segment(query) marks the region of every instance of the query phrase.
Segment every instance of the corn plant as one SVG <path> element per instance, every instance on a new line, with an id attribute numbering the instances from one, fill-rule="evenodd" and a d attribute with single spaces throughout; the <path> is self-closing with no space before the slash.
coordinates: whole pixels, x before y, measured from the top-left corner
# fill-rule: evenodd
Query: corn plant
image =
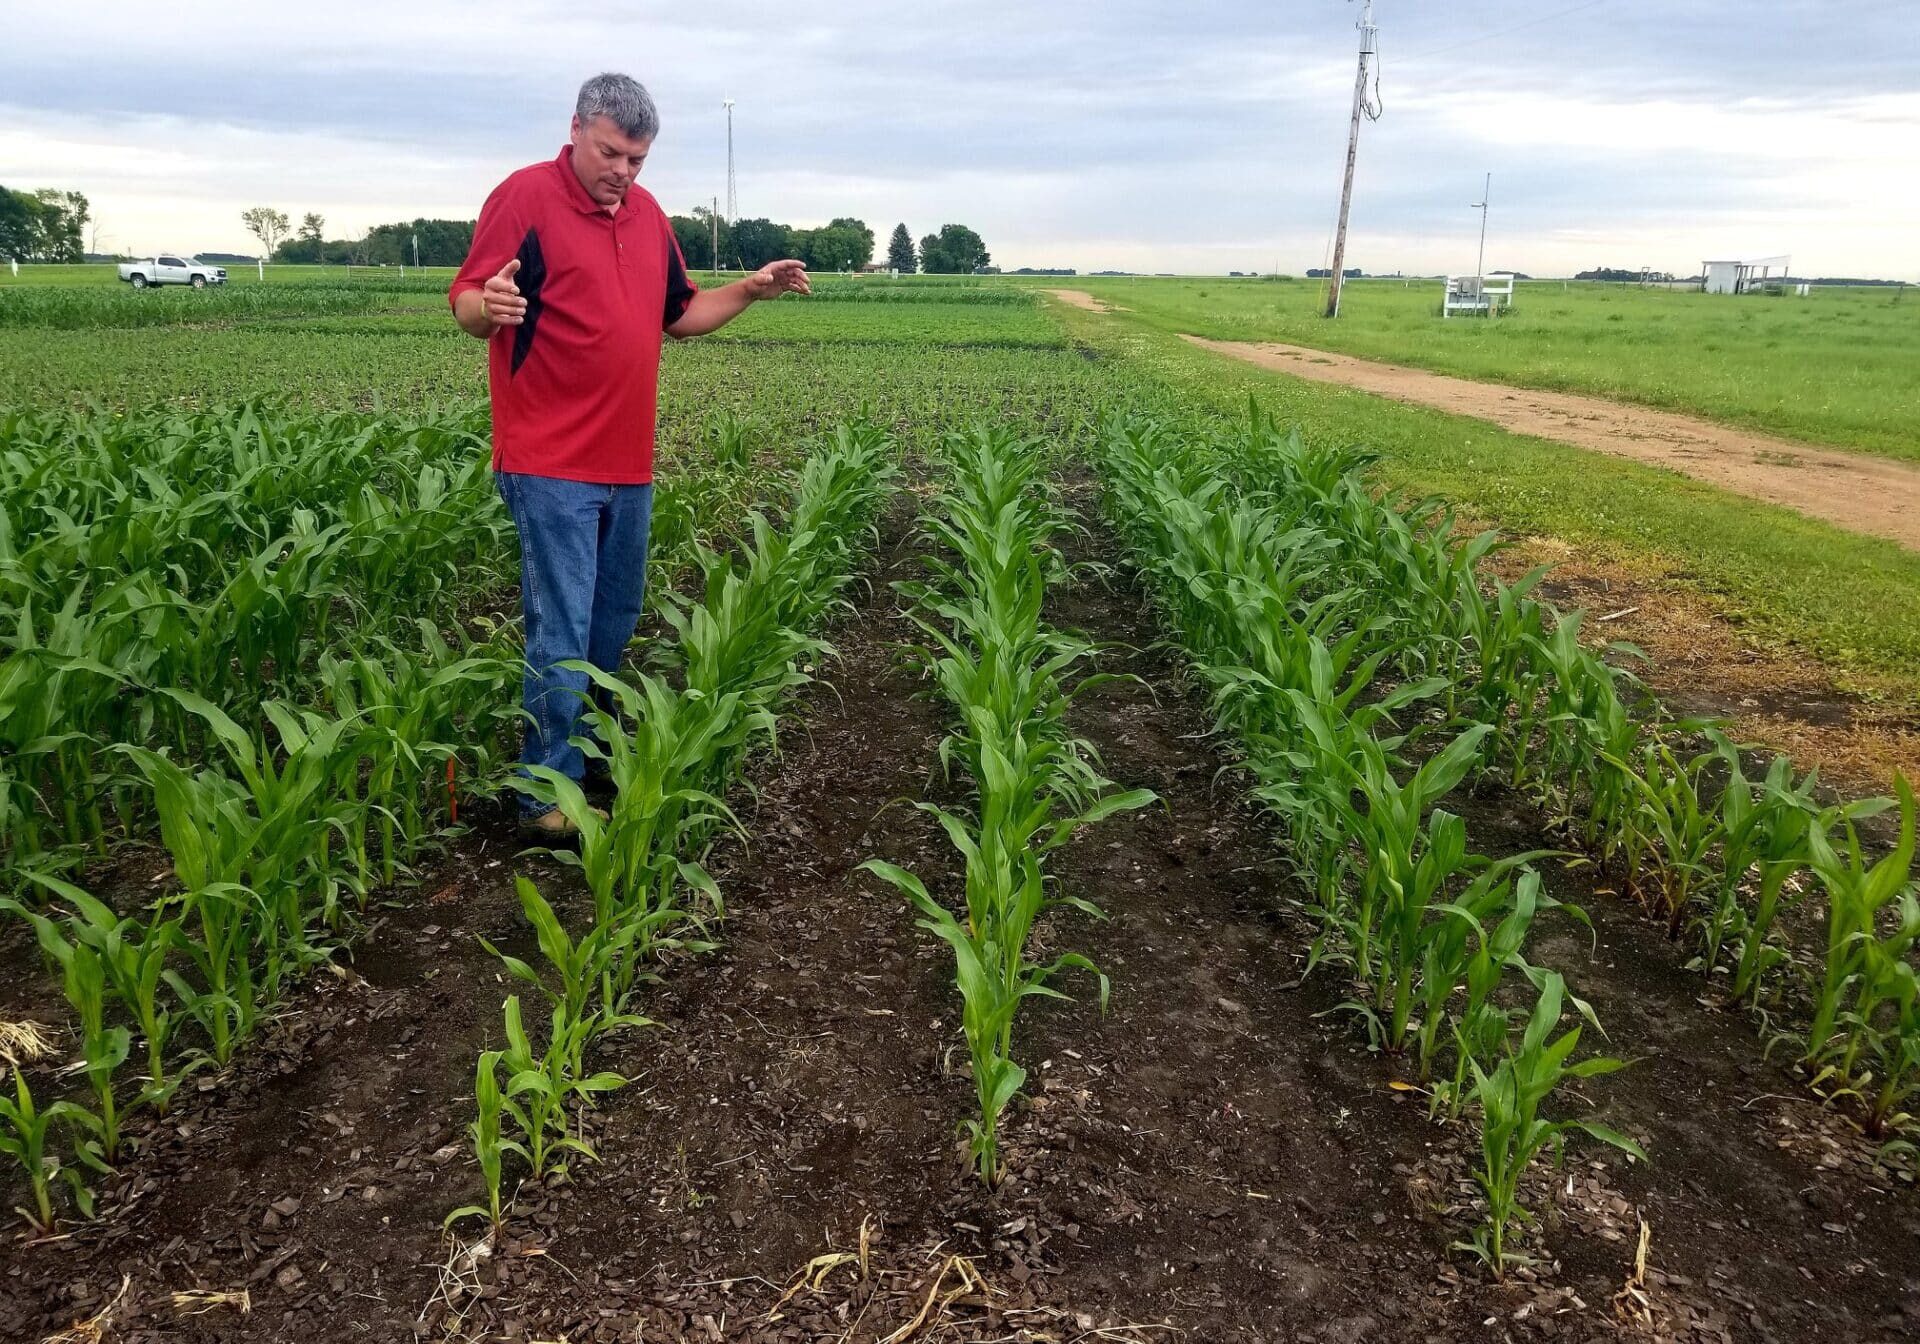
<path id="1" fill-rule="evenodd" d="M 371 814 L 380 845 L 377 864 L 367 850 L 368 829 L 343 825 L 362 889 L 375 883 L 391 885 L 441 820 L 438 784 L 446 764 L 464 750 L 472 773 L 483 778 L 491 767 L 484 731 L 516 675 L 513 663 L 488 651 L 469 650 L 457 656 L 435 628 L 419 621 L 419 652 L 382 639 L 321 662 L 320 676 L 329 691 L 334 717 L 349 726 L 334 776 L 345 799 Z"/>
<path id="2" fill-rule="evenodd" d="M 1895 782 L 1901 822 L 1894 850 L 1870 862 L 1852 820 L 1843 820 L 1838 845 L 1824 817 L 1815 823 L 1809 837 L 1813 871 L 1829 897 L 1825 969 L 1817 989 L 1803 1058 L 1818 1085 L 1865 1099 L 1869 1123 L 1876 1133 L 1883 1129 L 1920 1082 L 1920 1055 L 1910 1034 L 1920 1022 L 1914 1011 L 1911 954 L 1920 941 L 1920 898 L 1916 897 L 1912 873 L 1915 850 L 1915 802 L 1912 788 L 1901 777 Z"/>
<path id="3" fill-rule="evenodd" d="M 63 964 L 70 954 L 61 951 L 61 944 L 86 946 L 99 957 L 109 988 L 140 1034 L 145 1047 L 147 1082 L 138 1095 L 139 1104 L 152 1105 L 163 1114 L 187 1070 L 172 1073 L 168 1053 L 176 1018 L 160 993 L 168 957 L 180 946 L 181 932 L 177 918 L 150 922 L 120 916 L 88 892 L 47 874 L 37 872 L 28 876 L 73 908 L 60 923 L 2 898 L 0 908 L 12 910 L 32 923 L 41 948 L 54 962 Z"/>
<path id="4" fill-rule="evenodd" d="M 1487 1219 L 1466 1241 L 1455 1245 L 1478 1256 L 1499 1279 L 1509 1265 L 1528 1261 L 1508 1248 L 1509 1233 L 1534 1217 L 1520 1202 L 1519 1187 L 1526 1170 L 1540 1154 L 1550 1151 L 1558 1161 L 1568 1133 L 1580 1131 L 1639 1160 L 1647 1157 L 1637 1143 L 1610 1127 L 1587 1119 L 1548 1120 L 1538 1114 L 1542 1104 L 1563 1081 L 1609 1074 L 1625 1066 L 1622 1060 L 1599 1056 L 1569 1062 L 1581 1035 L 1578 1025 L 1553 1038 L 1563 1012 L 1564 982 L 1555 971 L 1542 974 L 1538 996 L 1516 1048 L 1510 1045 L 1490 1072 L 1474 1059 L 1467 1059 L 1474 1083 L 1470 1098 L 1479 1111 L 1481 1157 L 1473 1175 L 1487 1203 Z"/>
<path id="5" fill-rule="evenodd" d="M 74 1136 L 74 1150 L 82 1165 L 98 1170 L 105 1170 L 91 1137 L 99 1132 L 100 1120 L 82 1106 L 62 1099 L 40 1107 L 33 1096 L 20 1059 L 12 1052 L 0 1050 L 0 1082 L 9 1070 L 13 1075 L 13 1097 L 0 1094 L 0 1154 L 11 1158 L 29 1183 L 33 1206 L 15 1209 L 37 1234 L 52 1235 L 57 1229 L 51 1194 L 56 1178 L 68 1184 L 74 1204 L 83 1217 L 92 1217 L 93 1196 L 79 1167 L 65 1163 L 48 1146 L 57 1126 Z"/>
<path id="6" fill-rule="evenodd" d="M 726 470 L 739 471 L 750 465 L 757 444 L 765 435 L 767 427 L 756 417 L 740 414 L 728 408 L 720 408 L 709 413 L 704 427 L 706 445 L 716 465 Z"/>
<path id="7" fill-rule="evenodd" d="M 503 1223 L 501 1188 L 504 1156 L 511 1153 L 532 1164 L 527 1149 L 518 1141 L 503 1137 L 500 1120 L 506 1104 L 497 1076 L 503 1060 L 503 1051 L 482 1051 L 477 1063 L 475 1079 L 476 1117 L 469 1127 L 469 1135 L 487 1191 L 487 1204 L 463 1206 L 449 1213 L 443 1223 L 448 1226 L 462 1217 L 477 1215 L 487 1217 L 491 1228 L 497 1230 Z"/>
<path id="8" fill-rule="evenodd" d="M 1542 900 L 1539 875 L 1528 869 L 1515 880 L 1504 873 L 1480 872 L 1459 896 L 1439 909 L 1424 934 L 1419 989 L 1419 1018 L 1415 1056 L 1420 1079 L 1431 1080 L 1443 1046 L 1456 1046 L 1456 1070 L 1451 1093 L 1456 1114 L 1468 1058 L 1492 1058 L 1486 1043 L 1505 1040 L 1506 1014 L 1494 997 L 1508 970 L 1530 971 L 1523 952 L 1525 940 Z M 1464 989 L 1466 999 L 1456 1009 L 1452 999 Z"/>
<path id="9" fill-rule="evenodd" d="M 596 924 L 577 940 L 568 935 L 554 910 L 530 880 L 519 876 L 515 886 L 522 909 L 534 931 L 549 973 L 544 976 L 522 959 L 503 953 L 482 937 L 481 944 L 501 961 L 513 977 L 533 986 L 547 998 L 554 1013 L 555 1039 L 565 1042 L 570 1055 L 562 1061 L 565 1077 L 583 1076 L 586 1048 L 598 1034 L 624 1027 L 653 1026 L 647 1018 L 621 1011 L 625 996 L 617 987 L 620 969 L 640 929 L 636 922 L 619 918 Z M 592 1005 L 597 991 L 600 1004 Z"/>
<path id="10" fill-rule="evenodd" d="M 929 642 L 910 652 L 950 708 L 954 726 L 939 750 L 943 766 L 966 771 L 978 799 L 975 817 L 922 803 L 939 822 L 965 865 L 964 921 L 934 898 L 918 877 L 895 865 L 871 860 L 864 867 L 902 891 L 919 914 L 919 924 L 952 948 L 979 1115 L 964 1122 L 973 1163 L 988 1186 L 1001 1180 L 1000 1117 L 1027 1077 L 1013 1056 L 1012 1033 L 1018 1008 L 1029 997 L 1065 997 L 1048 983 L 1069 967 L 1095 974 L 1105 1007 L 1108 981 L 1083 954 L 1068 952 L 1041 964 L 1025 951 L 1035 922 L 1048 910 L 1065 907 L 1098 916 L 1098 910 L 1078 897 L 1049 895 L 1044 860 L 1081 827 L 1152 800 L 1146 791 L 1115 792 L 1099 773 L 1090 748 L 1073 736 L 1064 719 L 1074 694 L 1096 680 L 1066 681 L 1092 646 L 1046 627 L 1040 616 L 1048 583 L 1066 573 L 1049 540 L 1068 520 L 1035 485 L 1043 460 L 1035 448 L 994 431 L 977 430 L 945 439 L 938 457 L 948 476 L 923 533 L 947 552 L 925 557 L 932 582 L 901 585 Z"/>
<path id="11" fill-rule="evenodd" d="M 1737 950 L 1728 997 L 1737 1002 L 1756 997 L 1761 979 L 1785 960 L 1785 953 L 1769 940 L 1789 880 L 1804 869 L 1811 856 L 1806 837 L 1818 808 L 1814 795 L 1818 776 L 1811 772 L 1796 784 L 1790 759 L 1776 755 L 1758 783 L 1746 777 L 1740 750 L 1717 731 L 1709 736 L 1729 776 L 1714 807 L 1720 818 L 1722 851 L 1712 878 L 1711 900 L 1695 922 L 1701 946 L 1700 967 L 1712 974 L 1730 947 Z M 1749 903 L 1746 887 L 1755 878 L 1755 889 Z"/>
<path id="12" fill-rule="evenodd" d="M 706 699 L 676 691 L 658 677 L 640 674 L 637 687 L 593 669 L 588 673 L 618 707 L 613 711 L 588 706 L 583 715 L 593 729 L 577 740 L 585 753 L 604 762 L 616 792 L 605 817 L 590 805 L 576 783 L 545 768 L 533 768 L 523 790 L 556 805 L 580 829 L 577 847 L 556 853 L 560 861 L 580 868 L 593 898 L 596 925 L 624 924 L 632 930 L 636 962 L 668 949 L 702 951 L 711 946 L 701 933 L 707 919 L 725 914 L 718 886 L 692 856 L 703 852 L 719 829 L 740 826 L 730 809 L 710 788 L 725 779 L 712 771 L 716 757 L 735 754 L 758 732 L 767 731 L 770 716 L 766 710 L 748 711 L 737 693 Z M 619 973 L 616 998 L 632 985 L 632 966 Z"/>
<path id="13" fill-rule="evenodd" d="M 536 1181 L 556 1172 L 565 1174 L 569 1152 L 593 1159 L 596 1155 L 589 1145 L 569 1133 L 569 1104 L 625 1086 L 627 1080 L 611 1071 L 582 1076 L 575 1068 L 595 1028 L 594 1017 L 567 1018 L 563 1008 L 555 1005 L 545 1049 L 536 1053 L 522 1023 L 519 997 L 510 995 L 504 1005 L 505 1047 L 499 1054 L 507 1079 L 501 1101 L 502 1110 L 520 1130 L 519 1143 Z"/>

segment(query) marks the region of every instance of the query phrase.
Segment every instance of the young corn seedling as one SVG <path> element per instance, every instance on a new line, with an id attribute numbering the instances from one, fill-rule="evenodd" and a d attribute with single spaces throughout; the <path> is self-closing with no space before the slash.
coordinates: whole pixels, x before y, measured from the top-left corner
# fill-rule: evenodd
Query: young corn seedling
<path id="1" fill-rule="evenodd" d="M 1804 869 L 1810 855 L 1806 836 L 1819 807 L 1813 795 L 1818 779 L 1812 771 L 1796 785 L 1790 759 L 1776 755 L 1761 782 L 1750 781 L 1744 772 L 1740 749 L 1716 731 L 1708 734 L 1729 775 L 1714 808 L 1720 817 L 1722 844 L 1709 907 L 1695 920 L 1702 948 L 1699 967 L 1713 975 L 1729 948 L 1737 950 L 1729 997 L 1739 1003 L 1754 993 L 1759 979 L 1785 959 L 1783 951 L 1768 941 L 1788 879 Z M 1757 883 L 1750 900 L 1747 890 L 1750 879 Z"/>
<path id="2" fill-rule="evenodd" d="M 469 1127 L 469 1135 L 486 1188 L 487 1202 L 485 1206 L 471 1205 L 455 1209 L 446 1216 L 444 1224 L 449 1225 L 463 1217 L 475 1215 L 487 1217 L 491 1229 L 497 1231 L 503 1224 L 502 1187 L 503 1159 L 509 1153 L 532 1165 L 527 1150 L 519 1141 L 503 1137 L 500 1120 L 506 1106 L 497 1075 L 504 1059 L 502 1051 L 485 1051 L 478 1057 L 475 1078 L 476 1117 Z"/>
<path id="3" fill-rule="evenodd" d="M 1715 758 L 1710 752 L 1683 763 L 1666 743 L 1655 741 L 1645 746 L 1637 766 L 1620 759 L 1604 758 L 1639 800 L 1628 823 L 1633 837 L 1626 848 L 1628 883 L 1649 911 L 1664 916 L 1670 937 L 1678 939 L 1693 908 L 1696 889 L 1709 876 L 1711 856 L 1725 838 L 1721 813 L 1704 803 L 1701 786 L 1707 764 Z M 1646 883 L 1640 876 L 1643 861 L 1654 868 L 1654 883 Z"/>
<path id="4" fill-rule="evenodd" d="M 1842 820 L 1838 847 L 1825 814 L 1810 830 L 1811 867 L 1829 897 L 1825 970 L 1816 992 L 1803 1060 L 1820 1081 L 1850 1086 L 1856 1065 L 1875 1027 L 1876 1013 L 1890 992 L 1897 997 L 1899 986 L 1882 972 L 1887 959 L 1898 960 L 1914 939 L 1912 868 L 1915 851 L 1915 804 L 1912 790 L 1903 777 L 1895 783 L 1901 821 L 1895 849 L 1871 863 L 1851 819 Z M 1890 916 L 1896 921 L 1893 931 L 1883 938 L 1882 924 Z"/>
<path id="5" fill-rule="evenodd" d="M 624 1086 L 627 1080 L 611 1071 L 582 1076 L 575 1068 L 594 1032 L 594 1017 L 568 1018 L 560 1006 L 554 1008 L 546 1049 L 536 1054 L 524 1029 L 518 996 L 509 996 L 504 1005 L 506 1046 L 500 1053 L 507 1080 L 501 1102 L 502 1110 L 520 1130 L 520 1142 L 534 1180 L 543 1180 L 551 1173 L 566 1173 L 568 1152 L 595 1159 L 593 1148 L 569 1133 L 569 1103 Z"/>
<path id="6" fill-rule="evenodd" d="M 699 936 L 706 917 L 725 913 L 718 887 L 699 865 L 678 856 L 703 851 L 712 834 L 740 824 L 713 789 L 726 781 L 714 772 L 716 761 L 740 759 L 749 740 L 771 730 L 771 712 L 748 707 L 736 692 L 706 698 L 676 691 L 660 678 L 640 673 L 634 685 L 591 668 L 587 674 L 615 708 L 590 705 L 582 711 L 589 732 L 576 740 L 588 756 L 604 762 L 616 792 L 604 820 L 571 780 L 540 767 L 520 786 L 531 795 L 556 804 L 581 830 L 577 850 L 559 852 L 559 861 L 580 867 L 594 899 L 596 924 L 625 921 L 635 927 L 634 959 L 641 961 L 668 947 L 697 952 L 712 946 Z M 704 901 L 704 912 L 681 899 L 682 889 L 690 889 Z M 674 932 L 680 925 L 692 925 L 691 936 Z M 632 984 L 626 975 L 620 993 Z"/>
<path id="7" fill-rule="evenodd" d="M 44 873 L 30 873 L 28 877 L 74 908 L 59 922 L 0 897 L 0 909 L 12 910 L 33 925 L 40 947 L 53 962 L 64 966 L 72 954 L 63 948 L 82 945 L 98 955 L 111 993 L 132 1019 L 145 1045 L 148 1079 L 137 1098 L 137 1104 L 154 1106 L 163 1115 L 184 1074 L 169 1073 L 168 1047 L 174 1023 L 173 1014 L 160 996 L 168 955 L 179 946 L 180 934 L 178 920 L 167 920 L 148 925 L 133 917 L 122 917 L 84 890 Z"/>
<path id="8" fill-rule="evenodd" d="M 1862 1101 L 1870 1133 L 1881 1137 L 1904 1113 L 1905 1100 L 1920 1088 L 1920 1019 L 1912 955 L 1920 943 L 1920 896 L 1916 896 L 1912 874 L 1915 845 L 1915 803 L 1912 789 L 1903 777 L 1895 779 L 1901 826 L 1894 851 L 1869 864 L 1851 820 L 1845 822 L 1841 848 L 1835 849 L 1824 815 L 1811 832 L 1812 867 L 1829 897 L 1827 966 L 1817 993 L 1804 1061 L 1813 1072 L 1813 1085 L 1833 1097 L 1849 1095 Z"/>
<path id="9" fill-rule="evenodd" d="M 76 1155 L 83 1164 L 99 1171 L 105 1168 L 89 1138 L 99 1131 L 99 1119 L 83 1107 L 61 1099 L 41 1108 L 36 1102 L 24 1072 L 26 1050 L 16 1043 L 0 1050 L 0 1085 L 9 1071 L 13 1076 L 12 1098 L 0 1093 L 0 1156 L 10 1157 L 26 1178 L 33 1203 L 31 1208 L 15 1208 L 35 1233 L 51 1236 L 57 1229 L 51 1191 L 56 1178 L 68 1184 L 76 1207 L 83 1217 L 92 1217 L 93 1197 L 79 1168 L 63 1163 L 48 1147 L 56 1127 L 64 1128 L 74 1135 Z"/>
<path id="10" fill-rule="evenodd" d="M 1487 1017 L 1497 1017 L 1504 1026 L 1505 1016 L 1494 1004 L 1493 997 L 1507 970 L 1527 970 L 1522 948 L 1542 899 L 1538 874 L 1528 869 L 1515 880 L 1507 874 L 1482 871 L 1457 898 L 1437 908 L 1425 932 L 1419 988 L 1419 1025 L 1416 1037 L 1416 1061 L 1420 1079 L 1429 1081 L 1450 1033 L 1455 1043 L 1485 1039 Z M 1468 1050 L 1460 1049 L 1454 1086 L 1456 1111 Z M 1464 988 L 1466 1000 L 1456 1009 L 1451 1001 Z"/>
<path id="11" fill-rule="evenodd" d="M 556 1016 L 555 1039 L 566 1041 L 572 1053 L 564 1062 L 564 1075 L 576 1078 L 583 1075 L 585 1050 L 595 1036 L 622 1027 L 638 1028 L 653 1025 L 648 1019 L 621 1011 L 622 997 L 615 985 L 622 962 L 640 930 L 636 922 L 616 916 L 610 923 L 597 924 L 576 940 L 568 935 L 555 912 L 530 879 L 518 877 L 515 888 L 523 911 L 534 930 L 550 974 L 543 976 L 523 960 L 500 951 L 484 938 L 479 940 L 488 951 L 499 958 L 513 977 L 535 987 L 548 999 Z M 597 993 L 600 1005 L 592 1006 Z"/>
<path id="12" fill-rule="evenodd" d="M 765 424 L 756 417 L 742 414 L 723 407 L 710 413 L 704 425 L 705 443 L 716 465 L 728 471 L 742 471 L 750 465 L 757 446 L 766 434 Z"/>
<path id="13" fill-rule="evenodd" d="M 81 1066 L 98 1103 L 96 1131 L 103 1160 L 109 1164 L 118 1158 L 120 1126 L 114 1075 L 131 1053 L 131 1035 L 126 1027 L 106 1022 L 109 989 L 101 957 L 85 943 L 68 945 L 63 965 L 64 993 L 80 1020 Z"/>
<path id="14" fill-rule="evenodd" d="M 1516 1049 L 1509 1045 L 1490 1073 L 1474 1058 L 1467 1061 L 1475 1083 L 1469 1099 L 1479 1107 L 1482 1158 L 1473 1175 L 1488 1205 L 1487 1220 L 1456 1248 L 1471 1251 L 1500 1279 L 1510 1264 L 1527 1262 L 1529 1258 L 1508 1249 L 1509 1234 L 1520 1225 L 1533 1221 L 1533 1214 L 1520 1203 L 1520 1183 L 1531 1163 L 1548 1150 L 1559 1160 L 1567 1133 L 1580 1131 L 1643 1161 L 1647 1156 L 1636 1142 L 1598 1122 L 1583 1119 L 1547 1120 L 1538 1113 L 1543 1102 L 1563 1081 L 1612 1073 L 1625 1066 L 1622 1060 L 1598 1056 L 1569 1063 L 1582 1032 L 1578 1025 L 1552 1038 L 1563 1013 L 1564 982 L 1558 973 L 1549 971 L 1540 974 L 1539 994 Z"/>

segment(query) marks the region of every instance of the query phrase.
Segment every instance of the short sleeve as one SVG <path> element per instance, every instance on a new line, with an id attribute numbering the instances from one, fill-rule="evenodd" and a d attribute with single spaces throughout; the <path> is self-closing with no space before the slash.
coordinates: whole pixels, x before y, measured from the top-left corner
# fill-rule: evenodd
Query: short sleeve
<path id="1" fill-rule="evenodd" d="M 506 182 L 491 193 L 481 209 L 467 257 L 449 290 L 449 304 L 454 304 L 462 293 L 482 289 L 487 281 L 519 253 L 524 231 L 510 197 Z"/>
<path id="2" fill-rule="evenodd" d="M 667 263 L 667 280 L 662 329 L 669 328 L 681 319 L 699 288 L 689 278 L 677 240 L 669 226 L 666 231 L 665 247 Z"/>

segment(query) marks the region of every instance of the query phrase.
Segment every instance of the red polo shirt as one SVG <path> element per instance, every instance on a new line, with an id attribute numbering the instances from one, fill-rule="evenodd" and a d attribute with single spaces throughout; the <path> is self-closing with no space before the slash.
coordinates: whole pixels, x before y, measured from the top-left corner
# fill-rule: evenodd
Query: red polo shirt
<path id="1" fill-rule="evenodd" d="M 634 184 L 612 215 L 590 197 L 571 167 L 570 145 L 554 160 L 517 170 L 492 192 L 481 210 L 469 254 L 450 290 L 450 304 L 467 290 L 478 290 L 516 255 L 521 263 L 514 280 L 528 304 L 523 324 L 499 328 L 488 341 L 494 470 L 597 483 L 642 484 L 652 480 L 658 376 L 664 329 L 683 314 L 696 289 L 689 279 L 668 219 L 650 193 Z"/>

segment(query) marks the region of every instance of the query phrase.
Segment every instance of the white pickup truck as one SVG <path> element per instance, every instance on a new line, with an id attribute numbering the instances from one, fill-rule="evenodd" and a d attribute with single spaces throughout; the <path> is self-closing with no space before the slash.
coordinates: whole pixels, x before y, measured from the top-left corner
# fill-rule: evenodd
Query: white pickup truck
<path id="1" fill-rule="evenodd" d="M 161 254 L 156 257 L 117 266 L 119 279 L 131 283 L 135 289 L 143 289 L 151 285 L 176 284 L 189 284 L 196 289 L 225 284 L 228 277 L 225 268 L 191 257 L 183 258 L 177 255 Z"/>

